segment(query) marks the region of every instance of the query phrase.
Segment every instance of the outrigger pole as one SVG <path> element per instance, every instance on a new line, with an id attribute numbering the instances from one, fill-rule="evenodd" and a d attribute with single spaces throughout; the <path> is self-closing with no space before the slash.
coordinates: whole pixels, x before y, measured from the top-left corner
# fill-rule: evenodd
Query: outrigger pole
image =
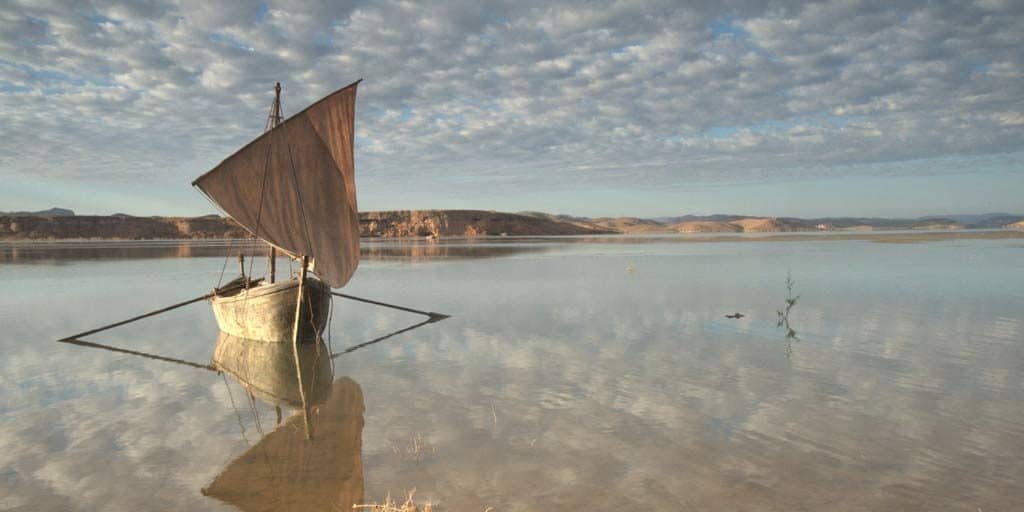
<path id="1" fill-rule="evenodd" d="M 67 342 L 81 338 L 130 323 L 180 308 L 193 303 L 208 299 L 214 296 L 214 291 L 203 295 L 140 315 L 62 338 L 58 339 L 59 342 Z M 450 317 L 450 315 L 424 311 L 339 293 L 331 291 L 332 295 L 347 299 L 418 314 L 429 317 L 427 323 L 433 323 Z M 227 290 L 220 289 L 222 293 Z M 244 286 L 239 283 L 239 287 Z"/>
<path id="2" fill-rule="evenodd" d="M 127 354 L 153 360 L 172 363 L 221 374 L 220 369 L 211 364 L 202 364 L 158 354 L 132 350 L 74 338 L 65 338 L 57 342 L 64 343 L 85 347 Z M 397 330 L 382 336 L 350 346 L 336 353 L 330 354 L 331 360 L 384 341 L 393 337 L 434 322 L 430 320 L 425 320 Z"/>
<path id="3" fill-rule="evenodd" d="M 74 338 L 65 338 L 57 342 L 72 344 L 90 348 L 94 348 L 133 355 L 150 359 L 179 364 L 213 372 L 220 373 L 219 370 L 210 364 L 201 364 L 176 358 L 127 349 L 100 344 Z"/>
<path id="4" fill-rule="evenodd" d="M 79 338 L 100 332 L 136 321 L 159 314 L 173 310 L 211 297 L 215 294 L 212 292 L 201 296 L 140 315 L 121 321 L 110 324 L 97 328 L 62 338 L 56 341 L 65 342 L 75 340 Z"/>
<path id="5" fill-rule="evenodd" d="M 450 317 L 450 315 L 442 314 L 434 312 L 429 312 L 377 301 L 331 291 L 332 295 L 347 299 L 402 311 L 423 315 L 428 317 L 428 323 L 439 321 Z"/>

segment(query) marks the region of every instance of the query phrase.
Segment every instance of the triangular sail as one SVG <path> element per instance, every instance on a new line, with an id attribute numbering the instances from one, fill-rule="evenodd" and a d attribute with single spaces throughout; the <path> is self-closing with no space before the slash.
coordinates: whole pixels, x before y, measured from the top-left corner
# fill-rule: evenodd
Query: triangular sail
<path id="1" fill-rule="evenodd" d="M 359 264 L 359 226 L 354 177 L 354 123 L 357 82 L 331 94 L 258 138 L 192 182 L 232 218 L 259 238 L 293 255 L 307 255 L 315 260 L 316 273 L 331 287 L 340 287 L 347 283 Z"/>

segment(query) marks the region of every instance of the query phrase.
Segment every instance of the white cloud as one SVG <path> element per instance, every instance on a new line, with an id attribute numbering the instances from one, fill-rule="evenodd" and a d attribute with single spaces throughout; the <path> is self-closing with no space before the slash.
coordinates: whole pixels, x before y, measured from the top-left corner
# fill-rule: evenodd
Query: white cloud
<path id="1" fill-rule="evenodd" d="M 1024 97 L 1021 75 L 1024 20 L 1013 3 L 990 2 L 973 6 L 935 4 L 920 7 L 840 1 L 766 8 L 759 2 L 683 7 L 674 2 L 510 2 L 506 3 L 310 2 L 223 5 L 209 2 L 73 3 L 10 2 L 0 12 L 0 104 L 6 116 L 0 135 L 0 166 L 7 177 L 44 176 L 63 179 L 111 180 L 158 176 L 188 182 L 262 130 L 274 80 L 283 81 L 285 113 L 291 113 L 334 89 L 362 76 L 358 126 L 360 170 L 373 176 L 371 187 L 400 181 L 429 191 L 439 179 L 470 181 L 516 167 L 523 182 L 548 187 L 619 184 L 618 175 L 666 186 L 686 181 L 768 179 L 864 172 L 860 165 L 1019 152 L 1024 135 L 1016 116 Z M 807 119 L 823 116 L 840 118 L 807 126 Z"/>

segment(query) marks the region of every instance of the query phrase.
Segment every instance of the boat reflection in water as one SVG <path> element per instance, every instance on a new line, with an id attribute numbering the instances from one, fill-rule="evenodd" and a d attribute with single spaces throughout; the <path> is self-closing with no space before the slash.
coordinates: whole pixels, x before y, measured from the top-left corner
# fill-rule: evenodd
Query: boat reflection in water
<path id="1" fill-rule="evenodd" d="M 278 408 L 285 407 L 302 411 L 289 417 L 230 463 L 202 490 L 204 494 L 246 511 L 319 510 L 352 510 L 353 505 L 362 502 L 363 492 L 362 438 L 364 405 L 362 391 L 356 382 L 345 376 L 334 381 L 330 362 L 331 356 L 323 342 L 299 344 L 298 358 L 303 385 L 300 389 L 292 344 L 248 340 L 221 333 L 214 352 L 213 366 L 236 379 L 252 396 Z M 308 413 L 308 422 L 313 435 L 307 439 L 303 415 Z M 303 412 L 303 392 L 307 409 Z"/>
<path id="2" fill-rule="evenodd" d="M 221 332 L 217 339 L 212 360 L 213 368 L 234 377 L 253 397 L 276 407 L 299 409 L 303 408 L 303 393 L 308 406 L 312 407 L 325 401 L 330 394 L 333 377 L 330 354 L 323 340 L 294 344 L 286 342 L 270 342 L 246 339 Z M 293 348 L 297 348 L 299 365 L 303 381 L 303 389 L 299 390 L 299 378 L 296 371 L 296 357 Z"/>
<path id="3" fill-rule="evenodd" d="M 206 495 L 246 511 L 350 510 L 363 499 L 362 435 L 365 409 L 361 387 L 349 377 L 334 378 L 332 360 L 441 320 L 448 316 L 432 314 L 427 319 L 331 354 L 323 341 L 297 343 L 260 341 L 240 338 L 221 332 L 217 339 L 211 363 L 203 364 L 166 355 L 107 345 L 78 338 L 64 338 L 58 342 L 125 354 L 231 376 L 246 389 L 249 396 L 274 406 L 278 416 L 277 426 L 222 469 L 201 492 Z M 281 421 L 281 408 L 292 409 L 298 412 Z"/>

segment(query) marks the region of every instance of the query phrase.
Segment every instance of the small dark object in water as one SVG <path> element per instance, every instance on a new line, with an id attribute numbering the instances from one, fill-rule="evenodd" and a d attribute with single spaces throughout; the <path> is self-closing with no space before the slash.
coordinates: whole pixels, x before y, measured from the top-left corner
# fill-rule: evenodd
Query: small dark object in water
<path id="1" fill-rule="evenodd" d="M 725 315 L 726 318 L 735 319 L 739 319 L 744 317 L 743 313 L 736 312 L 730 315 Z"/>

